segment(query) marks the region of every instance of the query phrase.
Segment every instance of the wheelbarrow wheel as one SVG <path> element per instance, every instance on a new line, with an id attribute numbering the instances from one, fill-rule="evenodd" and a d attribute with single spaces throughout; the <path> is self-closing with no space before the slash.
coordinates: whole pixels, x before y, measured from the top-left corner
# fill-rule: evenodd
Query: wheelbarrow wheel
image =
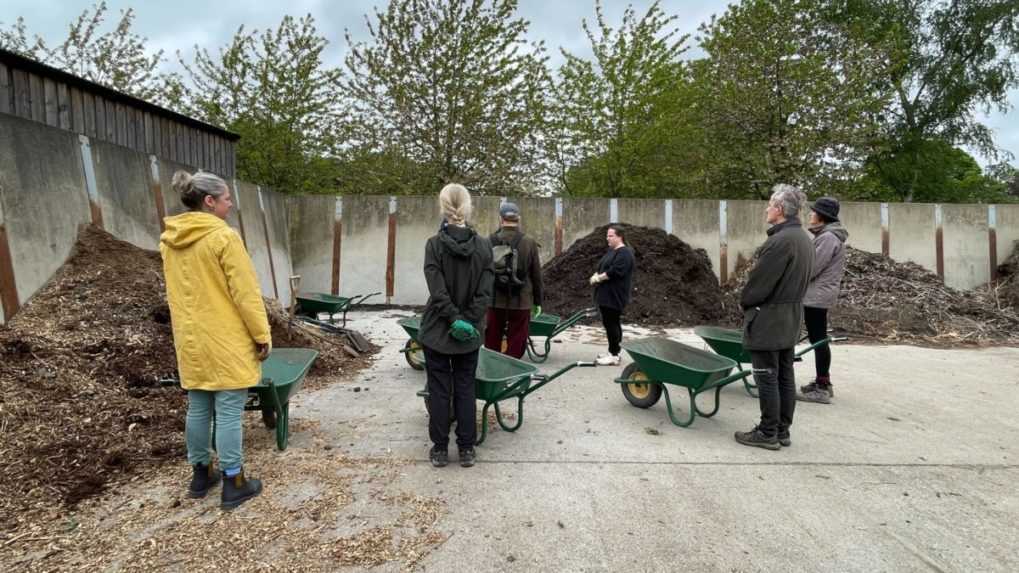
<path id="1" fill-rule="evenodd" d="M 405 345 L 405 350 L 404 352 L 407 363 L 414 369 L 419 371 L 424 370 L 425 362 L 423 347 L 414 339 L 409 339 Z"/>
<path id="2" fill-rule="evenodd" d="M 623 379 L 631 380 L 632 382 L 620 384 L 621 389 L 624 396 L 632 405 L 641 408 L 649 408 L 658 402 L 662 394 L 661 384 L 651 381 L 647 374 L 640 370 L 638 363 L 632 363 L 627 366 L 622 375 Z"/>

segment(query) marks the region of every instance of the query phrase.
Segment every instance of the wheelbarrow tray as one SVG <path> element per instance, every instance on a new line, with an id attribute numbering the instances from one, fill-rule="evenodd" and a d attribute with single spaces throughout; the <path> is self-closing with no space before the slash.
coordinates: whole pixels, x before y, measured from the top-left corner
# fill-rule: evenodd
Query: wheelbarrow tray
<path id="1" fill-rule="evenodd" d="M 548 314 L 542 314 L 530 319 L 527 345 L 525 349 L 528 357 L 532 362 L 542 363 L 546 361 L 551 350 L 551 345 L 554 338 L 586 317 L 593 316 L 597 310 L 593 308 L 588 308 L 579 311 L 564 319 L 558 315 Z M 545 338 L 543 348 L 534 338 Z"/>
<path id="2" fill-rule="evenodd" d="M 416 340 L 421 324 L 421 316 L 414 316 L 405 318 L 399 320 L 398 324 L 403 328 L 410 338 Z"/>
<path id="3" fill-rule="evenodd" d="M 245 409 L 252 410 L 262 410 L 264 422 L 269 426 L 269 411 L 273 414 L 278 448 L 281 452 L 287 448 L 289 433 L 289 401 L 299 391 L 310 368 L 319 354 L 317 350 L 305 348 L 275 348 L 262 364 L 262 377 L 259 384 L 249 389 L 249 394 L 257 395 L 257 401 Z"/>
<path id="4" fill-rule="evenodd" d="M 710 326 L 697 326 L 694 330 L 695 334 L 704 340 L 714 352 L 737 362 L 745 364 L 751 363 L 750 353 L 743 348 L 743 334 L 741 330 Z"/>
<path id="5" fill-rule="evenodd" d="M 332 314 L 342 311 L 351 302 L 351 297 L 341 297 L 323 293 L 299 293 L 296 297 L 301 314 L 313 316 L 320 312 L 326 312 Z"/>
<path id="6" fill-rule="evenodd" d="M 530 319 L 529 328 L 529 335 L 539 337 L 553 337 L 556 333 L 556 328 L 561 321 L 561 316 L 544 313 Z"/>

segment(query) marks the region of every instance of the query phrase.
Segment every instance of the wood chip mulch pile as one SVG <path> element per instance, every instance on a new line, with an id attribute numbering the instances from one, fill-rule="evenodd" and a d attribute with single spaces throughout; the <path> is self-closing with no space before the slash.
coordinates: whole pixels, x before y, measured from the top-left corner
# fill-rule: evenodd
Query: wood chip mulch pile
<path id="1" fill-rule="evenodd" d="M 0 332 L 0 457 L 4 462 L 0 477 L 0 531 L 15 531 L 35 514 L 59 506 L 71 507 L 168 461 L 176 463 L 185 458 L 184 425 L 187 398 L 176 382 L 176 365 L 160 255 L 118 240 L 98 228 L 84 227 L 70 259 Z M 275 347 L 298 346 L 319 348 L 321 355 L 301 392 L 308 391 L 366 365 L 369 357 L 350 358 L 327 336 L 302 326 L 289 326 L 286 314 L 274 303 L 268 305 Z"/>
<path id="2" fill-rule="evenodd" d="M 1019 306 L 1011 307 L 1004 303 L 996 289 L 985 287 L 964 291 L 945 286 L 936 274 L 912 262 L 897 262 L 888 257 L 848 247 L 846 258 L 846 269 L 837 306 L 831 313 L 829 322 L 834 332 L 889 342 L 921 343 L 947 346 L 1013 344 L 1019 343 Z M 739 306 L 739 297 L 754 260 L 750 260 L 725 287 L 726 308 L 730 324 L 740 325 L 742 316 Z"/>

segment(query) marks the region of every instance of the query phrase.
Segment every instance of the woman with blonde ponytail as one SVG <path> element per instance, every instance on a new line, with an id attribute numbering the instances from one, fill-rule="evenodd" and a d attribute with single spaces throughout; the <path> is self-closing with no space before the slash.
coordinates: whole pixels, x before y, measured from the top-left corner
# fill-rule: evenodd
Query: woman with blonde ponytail
<path id="1" fill-rule="evenodd" d="M 214 470 L 210 454 L 212 417 L 216 423 L 216 449 L 223 478 L 222 508 L 232 508 L 259 494 L 262 488 L 260 480 L 246 479 L 242 469 L 243 451 L 241 418 L 249 389 L 261 380 L 260 362 L 268 356 L 271 348 L 270 328 L 254 268 L 240 236 L 224 222 L 233 204 L 230 190 L 223 180 L 211 173 L 178 171 L 173 175 L 172 184 L 189 212 L 166 218 L 160 245 L 181 385 L 188 393 L 188 408 L 185 427 L 189 463 L 194 469 L 188 493 L 191 498 L 203 498 L 220 480 L 220 474 Z"/>
<path id="2" fill-rule="evenodd" d="M 422 320 L 418 339 L 424 349 L 426 364 L 429 413 L 429 433 L 433 445 L 429 457 L 434 467 L 442 467 L 448 464 L 448 450 L 450 423 L 450 397 L 453 397 L 460 466 L 467 467 L 474 466 L 476 433 L 475 373 L 493 288 L 494 276 L 492 249 L 488 239 L 477 234 L 467 223 L 472 211 L 471 195 L 462 185 L 452 183 L 445 186 L 439 194 L 439 205 L 443 220 L 438 233 L 427 241 L 424 259 L 424 273 L 430 295 Z"/>

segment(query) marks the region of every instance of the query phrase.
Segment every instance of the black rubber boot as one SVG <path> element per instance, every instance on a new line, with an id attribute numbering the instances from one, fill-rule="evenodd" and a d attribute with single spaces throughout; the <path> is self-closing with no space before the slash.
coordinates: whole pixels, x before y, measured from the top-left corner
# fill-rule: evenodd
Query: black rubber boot
<path id="1" fill-rule="evenodd" d="M 245 478 L 243 470 L 234 477 L 229 477 L 223 474 L 223 488 L 221 496 L 221 507 L 224 509 L 231 509 L 240 505 L 246 501 L 259 495 L 262 490 L 262 484 L 260 480 Z"/>
<path id="2" fill-rule="evenodd" d="M 220 476 L 218 472 L 214 471 L 211 465 L 201 464 L 195 464 L 193 467 L 193 476 L 189 487 L 188 494 L 190 498 L 204 498 L 210 490 L 220 482 Z"/>

